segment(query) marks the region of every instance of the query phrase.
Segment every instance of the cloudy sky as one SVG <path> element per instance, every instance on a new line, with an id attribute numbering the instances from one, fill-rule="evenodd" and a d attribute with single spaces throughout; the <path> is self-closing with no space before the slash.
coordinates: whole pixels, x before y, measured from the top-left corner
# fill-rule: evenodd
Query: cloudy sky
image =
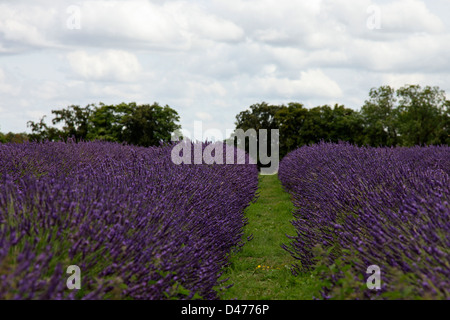
<path id="1" fill-rule="evenodd" d="M 213 128 L 223 131 L 233 129 L 236 114 L 253 104 L 264 101 L 276 104 L 301 101 L 308 107 L 337 103 L 358 110 L 367 98 L 370 88 L 385 85 L 399 87 L 408 84 L 433 85 L 450 92 L 450 0 L 392 0 L 207 0 L 171 1 L 155 0 L 99 1 L 0 0 L 0 131 L 29 132 L 26 125 L 28 120 L 37 121 L 52 110 L 68 106 L 102 102 L 109 104 L 127 102 L 167 104 L 179 112 L 183 129 L 192 130 L 194 121 L 203 121 L 204 129 Z"/>

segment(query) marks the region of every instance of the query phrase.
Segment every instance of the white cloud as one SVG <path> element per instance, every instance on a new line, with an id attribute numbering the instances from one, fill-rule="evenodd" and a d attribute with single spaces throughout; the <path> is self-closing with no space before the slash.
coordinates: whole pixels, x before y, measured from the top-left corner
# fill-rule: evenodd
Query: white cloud
<path id="1" fill-rule="evenodd" d="M 316 26 L 314 22 L 320 13 L 322 0 L 297 1 L 287 0 L 251 0 L 247 1 L 237 0 L 213 0 L 214 12 L 219 13 L 224 16 L 233 21 L 243 29 L 247 37 L 256 41 L 278 45 L 295 44 L 301 43 L 306 35 L 314 31 Z"/>
<path id="2" fill-rule="evenodd" d="M 9 3 L 4 3 L 0 4 L 0 39 L 3 43 L 0 47 L 0 52 L 14 52 L 18 50 L 22 50 L 26 47 L 46 47 L 54 45 L 52 40 L 48 38 L 54 34 L 55 21 L 58 19 L 57 10 L 54 8 L 47 8 L 34 4 L 23 5 L 19 2 L 16 6 Z"/>
<path id="3" fill-rule="evenodd" d="M 151 0 L 104 0 L 86 1 L 17 0 L 0 2 L 0 90 L 2 113 L 0 123 L 2 130 L 23 131 L 27 120 L 35 120 L 55 108 L 75 104 L 84 105 L 95 102 L 118 103 L 125 101 L 168 104 L 179 112 L 183 127 L 189 126 L 196 118 L 223 129 L 233 127 L 235 115 L 252 104 L 263 101 L 276 104 L 297 101 L 311 107 L 335 101 L 357 109 L 366 98 L 370 88 L 386 84 L 398 86 L 408 83 L 433 84 L 450 91 L 450 23 L 446 16 L 449 6 L 444 0 L 429 1 L 417 0 L 207 0 Z M 373 5 L 379 6 L 381 14 L 381 29 L 371 30 L 367 27 L 368 8 Z M 81 29 L 67 29 L 68 10 L 69 5 L 79 6 Z"/>
<path id="4" fill-rule="evenodd" d="M 438 33 L 444 31 L 444 25 L 438 16 L 430 12 L 425 2 L 417 0 L 398 0 L 400 1 L 391 2 L 384 5 L 380 6 L 381 12 L 381 16 L 382 28 L 390 31 L 408 33 L 414 32 L 431 33 Z"/>
<path id="5" fill-rule="evenodd" d="M 317 96 L 323 96 L 329 98 L 338 98 L 342 96 L 342 92 L 339 86 L 336 82 L 331 79 L 320 70 L 316 69 L 317 70 L 312 70 L 301 72 L 301 76 L 299 85 L 301 86 L 302 90 L 305 94 L 309 94 Z"/>
<path id="6" fill-rule="evenodd" d="M 241 28 L 229 20 L 212 14 L 196 3 L 181 1 L 171 1 L 155 3 L 144 0 L 116 1 L 86 1 L 80 6 L 81 28 L 77 33 L 65 33 L 74 35 L 70 40 L 76 43 L 89 41 L 93 46 L 102 46 L 117 45 L 118 41 L 127 47 L 172 50 L 188 50 L 204 41 L 238 41 L 242 39 L 244 34 Z"/>
<path id="7" fill-rule="evenodd" d="M 391 72 L 395 71 L 408 72 L 415 72 L 419 71 L 426 72 L 437 72 L 450 69 L 450 62 L 445 58 L 450 52 L 450 44 L 449 46 L 450 35 L 445 35 L 415 34 L 395 42 L 381 42 L 366 40 L 355 40 L 353 43 L 353 50 L 351 54 L 351 60 L 361 68 L 365 68 L 377 71 L 384 71 Z"/>
<path id="8" fill-rule="evenodd" d="M 228 20 L 204 11 L 201 7 L 193 5 L 188 5 L 184 2 L 179 2 L 174 5 L 168 7 L 174 10 L 175 14 L 174 15 L 179 27 L 191 36 L 216 41 L 238 41 L 243 39 L 244 31 L 236 24 Z"/>
<path id="9" fill-rule="evenodd" d="M 73 71 L 87 80 L 103 80 L 110 81 L 114 80 L 119 81 L 134 81 L 138 80 L 141 72 L 141 67 L 137 57 L 133 54 L 125 51 L 117 50 L 107 50 L 94 54 L 90 54 L 85 51 L 78 51 L 68 54 L 68 59 Z"/>
<path id="10" fill-rule="evenodd" d="M 115 47 L 152 48 L 175 50 L 187 50 L 200 41 L 238 41 L 243 39 L 244 32 L 238 25 L 222 17 L 213 14 L 197 3 L 181 1 L 152 2 L 144 0 L 114 1 L 105 0 L 87 1 L 75 3 L 67 0 L 55 2 L 43 0 L 38 0 L 31 3 L 23 1 L 0 4 L 0 38 L 7 42 L 0 45 L 0 52 L 15 52 L 45 47 L 69 48 L 75 45 L 86 44 L 90 46 L 99 47 L 111 46 Z M 73 11 L 67 12 L 68 7 L 78 8 L 79 28 L 73 30 L 67 27 L 69 21 L 73 21 Z"/>
<path id="11" fill-rule="evenodd" d="M 174 16 L 164 6 L 156 5 L 144 0 L 134 0 L 130 1 L 85 1 L 80 8 L 81 18 L 81 27 L 80 34 L 88 37 L 89 40 L 98 39 L 99 44 L 106 44 L 120 41 L 123 42 L 145 45 L 152 47 L 177 47 L 184 45 L 185 39 Z"/>
<path id="12" fill-rule="evenodd" d="M 8 78 L 6 73 L 5 72 L 1 67 L 0 70 L 0 93 L 7 95 L 17 96 L 20 92 L 20 87 L 16 86 L 11 83 L 8 82 Z"/>
<path id="13" fill-rule="evenodd" d="M 36 85 L 36 87 L 32 88 L 31 92 L 30 93 L 34 96 L 39 99 L 47 100 L 51 100 L 56 98 L 64 94 L 66 87 L 64 84 L 53 81 L 48 81 L 48 80 L 43 82 Z"/>
<path id="14" fill-rule="evenodd" d="M 337 83 L 331 79 L 320 70 L 318 69 L 302 71 L 298 79 L 280 78 L 269 76 L 256 79 L 255 83 L 256 85 L 255 89 L 265 92 L 270 92 L 281 97 L 290 98 L 295 98 L 302 97 L 306 98 L 311 97 L 317 97 L 319 96 L 329 98 L 338 98 L 342 96 L 342 91 Z"/>
<path id="15" fill-rule="evenodd" d="M 379 1 L 369 0 L 361 0 L 357 1 L 351 0 L 329 0 L 323 2 L 321 6 L 322 10 L 321 14 L 322 22 L 320 30 L 335 30 L 332 34 L 343 31 L 346 35 L 352 35 L 360 37 L 375 37 L 379 39 L 391 40 L 396 39 L 404 35 L 417 32 L 422 33 L 435 33 L 444 31 L 444 26 L 439 16 L 431 12 L 424 1 L 416 0 L 399 0 L 380 3 Z M 380 30 L 368 28 L 367 22 L 379 14 Z M 397 34 L 396 38 L 392 38 L 392 33 Z"/>
<path id="16" fill-rule="evenodd" d="M 211 114 L 206 112 L 196 112 L 195 115 L 199 120 L 206 121 L 211 121 L 213 118 Z"/>
<path id="17" fill-rule="evenodd" d="M 188 81 L 187 84 L 188 88 L 187 86 L 188 91 L 192 96 L 197 98 L 198 99 L 202 99 L 200 98 L 204 95 L 209 95 L 219 97 L 223 97 L 227 94 L 227 90 L 225 89 L 223 85 L 216 81 L 210 83 L 208 82 L 200 82 Z"/>
<path id="18" fill-rule="evenodd" d="M 112 99 L 118 102 L 135 102 L 139 103 L 140 101 L 144 102 L 143 99 L 145 95 L 143 93 L 144 89 L 142 85 L 133 83 L 123 83 L 99 84 L 95 83 L 89 87 L 89 94 L 94 97 L 101 97 L 100 101 L 104 103 L 105 99 L 110 100 Z"/>
<path id="19" fill-rule="evenodd" d="M 405 85 L 410 84 L 417 84 L 426 83 L 427 80 L 425 75 L 421 74 L 395 74 L 389 73 L 391 74 L 387 74 L 383 75 L 383 83 L 384 83 L 391 86 L 395 88 L 399 88 Z"/>

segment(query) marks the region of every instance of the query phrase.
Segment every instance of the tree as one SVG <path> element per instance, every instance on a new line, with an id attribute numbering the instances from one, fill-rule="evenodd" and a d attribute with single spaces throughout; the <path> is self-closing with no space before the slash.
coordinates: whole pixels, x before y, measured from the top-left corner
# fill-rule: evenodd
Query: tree
<path id="1" fill-rule="evenodd" d="M 381 86 L 379 89 L 372 88 L 369 93 L 370 98 L 365 103 L 361 109 L 361 114 L 364 126 L 364 143 L 373 146 L 397 146 L 400 142 L 400 138 L 398 130 L 398 113 L 396 107 L 395 89 L 394 89 L 389 86 Z"/>
<path id="2" fill-rule="evenodd" d="M 334 142 L 345 141 L 357 144 L 361 144 L 362 129 L 363 131 L 360 115 L 356 111 L 346 108 L 342 105 L 337 104 L 332 108 L 327 105 L 316 107 L 309 110 L 306 116 L 302 126 L 299 131 L 299 139 L 298 146 L 313 144 L 322 141 Z"/>
<path id="3" fill-rule="evenodd" d="M 124 127 L 123 136 L 125 141 L 129 143 L 146 147 L 156 145 L 164 141 L 170 141 L 172 133 L 182 128 L 175 122 L 179 122 L 179 114 L 168 106 L 161 107 L 157 102 L 152 105 L 141 105 L 137 106 L 134 102 L 128 105 L 122 105 L 125 114 L 122 119 L 122 123 Z"/>
<path id="4" fill-rule="evenodd" d="M 278 124 L 280 131 L 280 157 L 284 157 L 287 153 L 293 150 L 302 144 L 302 138 L 300 134 L 301 129 L 308 118 L 308 110 L 300 103 L 289 103 L 288 106 L 283 106 L 279 109 L 275 115 L 276 123 Z"/>
<path id="5" fill-rule="evenodd" d="M 445 96 L 445 92 L 437 87 L 433 87 L 427 86 L 423 88 L 419 85 L 407 85 L 396 90 L 388 86 L 383 86 L 378 89 L 374 88 L 369 92 L 370 98 L 361 109 L 361 113 L 364 123 L 364 127 L 365 143 L 374 146 L 403 146 L 449 144 L 449 109 L 450 103 Z"/>
<path id="6" fill-rule="evenodd" d="M 361 119 L 356 111 L 348 109 L 341 105 L 336 105 L 332 108 L 329 106 L 324 106 L 318 107 L 308 110 L 300 103 L 291 102 L 287 106 L 283 105 L 279 106 L 271 106 L 266 103 L 252 105 L 249 110 L 241 112 L 237 117 L 236 128 L 245 130 L 254 129 L 258 132 L 261 129 L 280 129 L 280 156 L 282 157 L 299 146 L 316 143 L 322 140 L 337 142 L 341 140 L 353 142 L 355 143 L 360 142 L 360 138 L 362 130 Z"/>
<path id="7" fill-rule="evenodd" d="M 21 143 L 28 142 L 29 140 L 29 138 L 27 134 L 25 133 L 16 133 L 10 132 L 5 135 L 6 142 L 15 143 Z"/>
<path id="8" fill-rule="evenodd" d="M 333 107 L 326 105 L 310 109 L 306 109 L 303 104 L 291 102 L 287 105 L 275 106 L 265 103 L 253 105 L 247 110 L 237 114 L 236 129 L 255 129 L 257 133 L 261 129 L 280 129 L 280 157 L 284 157 L 289 152 L 301 146 L 320 142 L 322 140 L 334 142 L 343 141 L 347 141 L 357 144 L 362 144 L 363 129 L 361 117 L 356 111 L 337 104 Z"/>
<path id="9" fill-rule="evenodd" d="M 108 141 L 123 142 L 146 147 L 154 145 L 158 145 L 161 141 L 170 141 L 172 133 L 182 127 L 177 123 L 179 119 L 178 113 L 168 106 L 162 107 L 155 103 L 152 105 L 136 105 L 136 103 L 124 103 L 117 105 L 106 105 L 100 102 L 99 106 L 90 104 L 83 108 L 73 105 L 65 109 L 51 111 L 56 116 L 52 121 L 53 124 L 62 124 L 62 130 L 53 127 L 49 127 L 44 121 L 44 117 L 37 123 L 29 120 L 28 125 L 32 130 L 31 139 L 35 141 L 51 140 L 49 141 L 66 140 L 73 137 L 76 141 L 85 140 L 101 140 Z"/>
<path id="10" fill-rule="evenodd" d="M 440 144 L 450 145 L 450 101 L 446 100 L 444 105 L 443 108 L 442 115 L 442 119 L 440 123 L 440 128 L 437 133 L 438 139 Z"/>
<path id="11" fill-rule="evenodd" d="M 21 143 L 28 142 L 29 140 L 29 138 L 27 134 L 25 133 L 17 133 L 9 132 L 6 134 L 4 134 L 0 132 L 0 143 Z"/>
<path id="12" fill-rule="evenodd" d="M 397 95 L 399 99 L 398 113 L 399 123 L 399 131 L 405 146 L 443 144 L 449 142 L 449 101 L 446 99 L 445 92 L 437 87 L 426 86 L 423 90 L 419 85 L 408 85 L 397 90 Z"/>
<path id="13" fill-rule="evenodd" d="M 354 144 L 361 145 L 363 141 L 363 131 L 362 118 L 359 112 L 349 108 L 345 108 L 345 106 L 336 104 L 333 109 L 331 115 L 331 119 L 328 120 L 331 122 L 331 133 L 329 137 L 330 141 L 334 142 L 345 141 L 349 142 Z"/>
<path id="14" fill-rule="evenodd" d="M 90 122 L 91 120 L 91 126 L 87 136 L 88 140 L 117 141 L 124 141 L 123 134 L 124 126 L 123 122 L 123 118 L 127 112 L 133 112 L 128 109 L 128 105 L 123 103 L 119 105 L 106 105 L 100 102 L 100 106 L 94 109 L 91 115 Z"/>
<path id="15" fill-rule="evenodd" d="M 52 111 L 52 114 L 56 115 L 52 121 L 53 125 L 61 123 L 63 124 L 62 137 L 65 141 L 68 138 L 73 138 L 77 141 L 82 140 L 87 140 L 88 133 L 90 129 L 91 125 L 90 121 L 93 111 L 92 107 L 96 107 L 92 103 L 83 108 L 79 106 L 75 105 L 70 105 L 67 109 L 55 110 Z"/>
<path id="16" fill-rule="evenodd" d="M 236 124 L 236 130 L 240 129 L 244 131 L 251 129 L 255 130 L 256 136 L 255 138 L 257 143 L 258 157 L 257 161 L 259 167 L 266 166 L 261 164 L 260 157 L 259 144 L 260 130 L 265 129 L 267 130 L 267 151 L 269 152 L 272 150 L 271 145 L 272 138 L 271 133 L 271 129 L 279 129 L 279 125 L 277 121 L 276 116 L 277 112 L 282 109 L 282 106 L 270 105 L 265 102 L 256 104 L 251 105 L 248 110 L 243 111 L 239 113 L 236 117 L 235 126 Z M 249 152 L 249 143 L 246 142 L 246 152 Z"/>
<path id="17" fill-rule="evenodd" d="M 1 132 L 0 133 L 0 143 L 6 143 L 6 139 L 5 135 Z"/>
<path id="18" fill-rule="evenodd" d="M 39 122 L 28 121 L 27 124 L 28 127 L 31 128 L 32 132 L 29 136 L 30 141 L 57 141 L 61 139 L 65 135 L 62 131 L 58 129 L 53 127 L 49 127 L 45 122 L 45 116 L 43 116 Z"/>

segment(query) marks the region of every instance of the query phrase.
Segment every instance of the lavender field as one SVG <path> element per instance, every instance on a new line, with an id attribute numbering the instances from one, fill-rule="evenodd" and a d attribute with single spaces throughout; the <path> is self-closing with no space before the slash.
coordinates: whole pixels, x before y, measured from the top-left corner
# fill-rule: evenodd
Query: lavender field
<path id="1" fill-rule="evenodd" d="M 244 209 L 254 200 L 258 181 L 258 171 L 255 165 L 174 165 L 170 159 L 172 146 L 144 148 L 102 142 L 68 143 L 52 143 L 0 144 L 0 299 L 215 299 L 224 286 L 219 279 L 223 267 L 228 264 L 230 254 L 243 245 Z M 67 275 L 66 270 L 71 264 L 81 268 L 82 290 L 68 290 L 66 286 Z"/>
<path id="2" fill-rule="evenodd" d="M 268 230 L 257 229 L 287 221 L 291 208 L 284 212 L 290 197 L 280 193 L 268 194 L 275 180 L 259 179 L 257 165 L 176 165 L 171 161 L 172 144 L 146 148 L 106 142 L 69 142 L 0 144 L 0 299 L 136 299 L 155 300 L 178 299 L 220 299 L 232 283 L 226 278 L 229 273 L 237 283 L 233 293 L 238 294 L 246 286 L 257 288 L 252 275 L 258 276 L 263 286 L 270 284 L 292 297 L 302 290 L 313 293 L 318 287 L 316 298 L 335 299 L 450 299 L 450 148 L 446 146 L 399 148 L 358 147 L 347 143 L 324 143 L 302 147 L 288 154 L 280 163 L 279 179 L 294 203 L 292 224 L 296 234 L 285 237 L 284 245 L 267 242 Z M 288 273 L 273 267 L 269 274 L 259 270 L 260 259 L 284 249 L 295 262 Z M 235 255 L 253 235 L 247 233 L 247 208 L 258 199 L 251 217 L 264 221 L 260 224 L 254 220 L 255 232 L 253 257 L 232 261 Z M 68 266 L 78 266 L 81 271 L 82 287 L 78 290 L 68 289 Z M 377 266 L 381 271 L 380 291 L 367 288 L 369 266 Z M 259 199 L 258 184 L 266 188 L 265 199 Z M 271 209 L 278 200 L 279 209 Z"/>
<path id="3" fill-rule="evenodd" d="M 286 156 L 280 164 L 279 177 L 285 189 L 291 193 L 295 207 L 293 224 L 297 233 L 285 247 L 298 261 L 294 268 L 294 273 L 313 272 L 323 280 L 323 298 L 352 299 L 381 298 L 400 299 L 450 299 L 450 147 L 444 146 L 401 148 L 361 148 L 344 143 L 338 144 L 321 144 L 299 148 Z M 366 286 L 367 268 L 374 265 L 381 269 L 381 290 L 368 290 Z"/>

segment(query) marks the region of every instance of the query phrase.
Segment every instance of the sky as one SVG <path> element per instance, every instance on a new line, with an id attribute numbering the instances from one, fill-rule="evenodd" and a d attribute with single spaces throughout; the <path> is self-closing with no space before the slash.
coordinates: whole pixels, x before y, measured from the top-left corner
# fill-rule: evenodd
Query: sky
<path id="1" fill-rule="evenodd" d="M 92 103 L 118 104 L 122 102 L 168 105 L 179 113 L 182 127 L 192 132 L 195 121 L 202 121 L 203 129 L 233 130 L 236 115 L 253 104 L 264 102 L 279 105 L 297 101 L 309 108 L 321 105 L 338 103 L 359 111 L 371 88 L 387 85 L 397 88 L 410 84 L 437 86 L 450 93 L 450 0 L 396 0 L 392 1 L 370 0 L 216 0 L 163 1 L 129 0 L 124 1 L 96 0 L 92 1 L 0 0 L 0 132 L 30 132 L 26 121 L 38 121 L 44 115 L 51 119 L 51 111 L 73 105 L 83 106 Z"/>

